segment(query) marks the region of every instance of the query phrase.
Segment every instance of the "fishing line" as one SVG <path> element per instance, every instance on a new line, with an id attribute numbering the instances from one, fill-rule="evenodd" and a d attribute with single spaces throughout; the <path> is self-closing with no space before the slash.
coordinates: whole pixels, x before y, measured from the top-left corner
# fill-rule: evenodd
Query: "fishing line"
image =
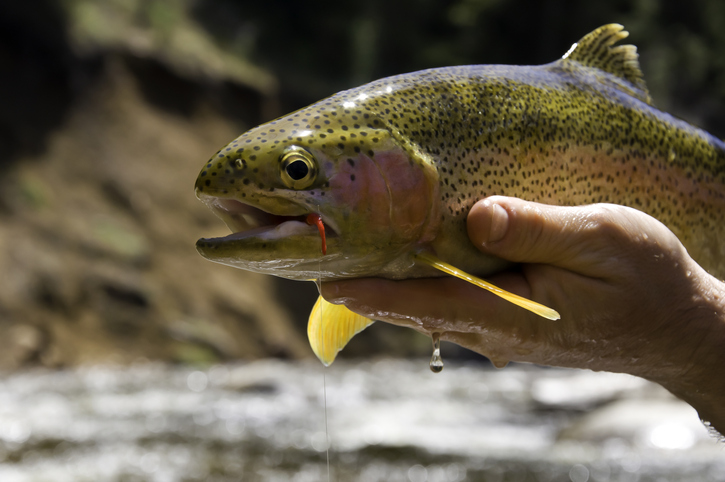
<path id="1" fill-rule="evenodd" d="M 323 399 L 326 442 L 326 453 L 327 475 L 328 482 L 331 482 L 330 453 L 330 440 L 328 422 L 327 404 L 326 385 L 326 367 L 323 367 Z M 323 257 L 326 253 L 326 245 L 324 233 L 324 228 L 319 228 L 322 224 L 319 205 L 317 207 L 317 218 L 318 222 L 316 224 L 320 232 L 322 239 L 322 251 Z M 318 289 L 321 296 L 321 265 L 322 257 L 320 257 L 318 261 Z M 320 326 L 322 326 L 323 317 L 324 303 L 321 303 L 320 308 Z"/>
<path id="2" fill-rule="evenodd" d="M 325 422 L 326 444 L 327 473 L 328 482 L 331 482 L 330 455 L 330 443 L 328 425 L 327 409 L 326 392 L 326 373 L 327 372 L 323 371 L 323 391 Z"/>
<path id="3" fill-rule="evenodd" d="M 328 424 L 327 402 L 326 387 L 326 369 L 328 368 L 323 366 L 323 399 L 324 413 L 325 433 L 326 437 L 325 441 L 326 445 L 326 453 L 327 475 L 328 482 L 331 482 L 330 459 L 330 440 Z M 320 321 L 322 324 L 323 315 L 322 311 L 324 308 L 321 304 L 320 309 Z M 318 287 L 321 291 L 321 278 L 318 278 Z M 321 272 L 321 266 L 320 268 L 320 274 Z"/>

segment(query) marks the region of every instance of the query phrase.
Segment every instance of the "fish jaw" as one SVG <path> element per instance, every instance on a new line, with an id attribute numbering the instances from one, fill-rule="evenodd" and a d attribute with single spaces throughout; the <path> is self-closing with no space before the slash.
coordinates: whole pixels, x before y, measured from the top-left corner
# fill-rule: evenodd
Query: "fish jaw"
<path id="1" fill-rule="evenodd" d="M 196 244 L 197 251 L 204 257 L 215 262 L 251 271 L 268 274 L 292 273 L 286 277 L 303 280 L 318 277 L 322 254 L 320 237 L 317 228 L 306 223 L 304 215 L 284 214 L 272 214 L 234 199 L 200 195 L 200 199 L 230 228 L 232 234 L 222 237 L 199 239 Z M 326 230 L 328 246 L 336 245 L 337 236 L 334 230 L 330 228 Z M 285 257 L 269 257 L 272 252 L 285 252 Z"/>
<path id="2" fill-rule="evenodd" d="M 338 278 L 347 274 L 352 276 L 363 265 L 376 262 L 375 250 L 356 251 L 354 256 L 343 252 L 341 240 L 334 228 L 335 221 L 320 214 L 325 229 L 328 254 L 323 256 L 318 228 L 307 223 L 306 216 L 305 208 L 281 210 L 274 214 L 235 199 L 196 194 L 228 227 L 233 233 L 223 237 L 199 239 L 196 244 L 197 251 L 205 258 L 218 263 L 250 271 L 298 280 Z"/>

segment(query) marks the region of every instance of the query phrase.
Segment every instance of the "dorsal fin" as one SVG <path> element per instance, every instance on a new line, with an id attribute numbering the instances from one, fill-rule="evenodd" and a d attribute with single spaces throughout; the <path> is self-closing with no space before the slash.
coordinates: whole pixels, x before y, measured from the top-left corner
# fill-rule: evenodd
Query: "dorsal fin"
<path id="1" fill-rule="evenodd" d="M 651 104 L 651 99 L 639 64 L 637 50 L 634 45 L 613 45 L 629 35 L 622 25 L 616 24 L 609 24 L 598 28 L 585 36 L 571 47 L 562 57 L 562 61 L 576 61 L 586 66 L 596 68 L 613 75 L 627 83 L 627 85 L 618 82 L 619 87 L 646 103 Z"/>

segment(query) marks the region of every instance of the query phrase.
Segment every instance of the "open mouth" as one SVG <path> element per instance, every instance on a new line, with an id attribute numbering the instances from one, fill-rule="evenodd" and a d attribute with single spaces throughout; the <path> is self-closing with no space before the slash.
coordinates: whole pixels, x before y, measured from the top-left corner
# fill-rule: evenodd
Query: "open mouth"
<path id="1" fill-rule="evenodd" d="M 307 223 L 307 215 L 289 216 L 272 214 L 234 199 L 211 197 L 205 197 L 201 199 L 228 227 L 233 233 L 221 239 L 228 241 L 253 237 L 272 240 L 298 235 L 319 235 L 317 227 Z M 328 236 L 335 236 L 334 230 L 327 229 Z"/>

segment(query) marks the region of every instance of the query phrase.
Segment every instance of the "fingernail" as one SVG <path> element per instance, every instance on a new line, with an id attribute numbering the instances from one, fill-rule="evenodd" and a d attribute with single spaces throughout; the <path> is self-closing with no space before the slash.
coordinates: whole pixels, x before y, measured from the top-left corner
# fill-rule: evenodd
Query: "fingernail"
<path id="1" fill-rule="evenodd" d="M 492 209 L 490 230 L 489 232 L 488 239 L 483 244 L 499 241 L 505 236 L 509 222 L 508 212 L 504 208 L 497 204 L 494 204 Z"/>

